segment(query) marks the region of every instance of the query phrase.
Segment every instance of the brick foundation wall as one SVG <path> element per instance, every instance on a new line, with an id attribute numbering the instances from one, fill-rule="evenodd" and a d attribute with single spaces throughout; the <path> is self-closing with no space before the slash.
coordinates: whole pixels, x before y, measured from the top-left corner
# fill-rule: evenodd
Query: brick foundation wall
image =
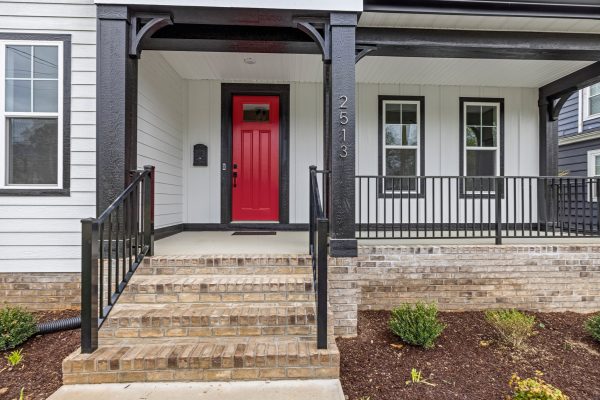
<path id="1" fill-rule="evenodd" d="M 356 334 L 356 310 L 389 309 L 402 303 L 419 301 L 436 302 L 441 310 L 482 310 L 494 308 L 516 308 L 540 311 L 565 311 L 592 312 L 600 309 L 600 245 L 428 245 L 416 246 L 361 246 L 358 259 L 330 259 L 330 303 L 334 316 L 335 335 L 346 336 Z"/>
<path id="2" fill-rule="evenodd" d="M 0 307 L 4 305 L 19 305 L 31 310 L 53 310 L 80 307 L 80 273 L 10 273 L 0 273 Z"/>

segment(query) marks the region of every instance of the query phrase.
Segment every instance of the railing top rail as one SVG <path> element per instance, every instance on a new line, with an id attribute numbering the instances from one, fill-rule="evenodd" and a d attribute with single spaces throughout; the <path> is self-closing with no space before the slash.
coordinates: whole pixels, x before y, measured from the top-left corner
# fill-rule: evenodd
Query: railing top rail
<path id="1" fill-rule="evenodd" d="M 151 173 L 152 168 L 145 168 L 142 170 L 136 170 L 137 175 L 121 194 L 115 199 L 107 209 L 102 212 L 99 217 L 93 219 L 93 222 L 100 223 L 104 222 L 112 213 L 119 206 L 123 203 L 126 197 L 132 193 L 135 188 L 145 177 Z"/>
<path id="2" fill-rule="evenodd" d="M 413 176 L 391 175 L 355 175 L 356 178 L 388 178 L 399 179 L 436 178 L 449 178 L 454 179 L 458 178 L 481 179 L 501 179 L 505 178 L 514 179 L 600 179 L 600 176 L 535 176 L 531 175 L 509 176 L 508 175 L 502 176 L 475 176 L 453 175 L 427 175 Z"/>

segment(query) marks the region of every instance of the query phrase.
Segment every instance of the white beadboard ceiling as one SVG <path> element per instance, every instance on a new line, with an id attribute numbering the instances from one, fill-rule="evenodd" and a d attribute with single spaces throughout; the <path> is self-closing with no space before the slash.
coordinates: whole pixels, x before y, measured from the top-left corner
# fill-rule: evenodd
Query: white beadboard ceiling
<path id="1" fill-rule="evenodd" d="M 428 28 L 435 29 L 495 30 L 554 32 L 589 33 L 600 33 L 600 20 L 582 19 L 540 18 L 516 17 L 479 16 L 455 15 L 411 14 L 389 13 L 375 13 L 366 12 L 361 15 L 359 26 L 368 27 Z"/>
<path id="2" fill-rule="evenodd" d="M 481 86 L 538 87 L 586 66 L 591 62 L 569 61 L 508 60 L 472 59 L 442 59 L 387 57 L 366 57 L 357 64 L 356 77 L 357 82 L 372 83 L 466 85 Z M 320 82 L 322 78 L 322 64 L 320 56 L 314 55 L 282 54 L 218 53 L 186 52 L 161 52 L 170 65 L 185 79 L 199 79 L 256 82 L 264 81 L 277 82 Z M 244 63 L 246 57 L 252 57 L 256 63 L 251 65 Z"/>

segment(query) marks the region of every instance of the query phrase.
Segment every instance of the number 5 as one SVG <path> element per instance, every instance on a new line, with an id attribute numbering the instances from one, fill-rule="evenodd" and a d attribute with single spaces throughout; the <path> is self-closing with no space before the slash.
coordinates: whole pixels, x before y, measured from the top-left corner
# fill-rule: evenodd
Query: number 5
<path id="1" fill-rule="evenodd" d="M 346 125 L 348 122 L 347 112 L 345 111 L 340 111 L 340 122 L 342 125 Z"/>

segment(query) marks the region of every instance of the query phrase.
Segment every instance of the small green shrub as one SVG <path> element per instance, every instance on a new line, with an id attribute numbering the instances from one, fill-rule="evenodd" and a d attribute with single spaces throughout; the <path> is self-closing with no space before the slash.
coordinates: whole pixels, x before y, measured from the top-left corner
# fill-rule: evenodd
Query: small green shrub
<path id="1" fill-rule="evenodd" d="M 9 366 L 14 367 L 20 364 L 23 360 L 22 349 L 17 350 L 13 351 L 6 357 Z"/>
<path id="2" fill-rule="evenodd" d="M 420 302 L 414 305 L 406 304 L 392 310 L 389 325 L 392 332 L 407 343 L 428 348 L 432 348 L 436 339 L 439 337 L 445 328 L 445 325 L 438 321 L 437 315 L 438 311 L 436 304 L 427 304 Z"/>
<path id="3" fill-rule="evenodd" d="M 37 329 L 35 317 L 29 312 L 19 307 L 7 307 L 0 310 L 0 351 L 12 348 L 19 345 L 24 342 L 35 333 Z"/>
<path id="4" fill-rule="evenodd" d="M 511 309 L 513 310 L 495 310 L 486 312 L 485 317 L 487 321 L 496 331 L 500 339 L 506 344 L 515 348 L 520 348 L 526 339 L 533 334 L 535 323 L 535 316 L 529 316 L 517 310 Z"/>
<path id="5" fill-rule="evenodd" d="M 564 394 L 558 389 L 542 380 L 540 377 L 542 373 L 536 373 L 536 377 L 532 378 L 523 379 L 516 375 L 513 375 L 509 382 L 509 386 L 514 390 L 512 400 L 569 400 L 569 397 Z"/>
<path id="6" fill-rule="evenodd" d="M 584 326 L 586 331 L 592 336 L 595 340 L 600 342 L 600 314 L 597 314 L 587 319 Z"/>

